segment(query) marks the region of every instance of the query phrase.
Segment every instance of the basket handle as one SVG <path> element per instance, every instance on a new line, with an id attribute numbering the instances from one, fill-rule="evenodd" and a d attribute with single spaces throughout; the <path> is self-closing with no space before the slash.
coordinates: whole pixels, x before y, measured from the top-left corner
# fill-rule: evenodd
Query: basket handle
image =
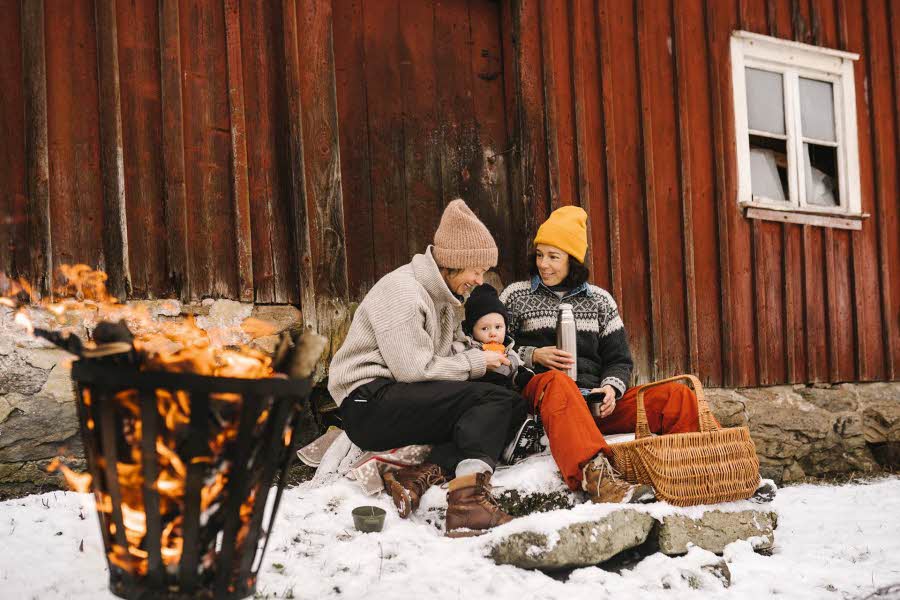
<path id="1" fill-rule="evenodd" d="M 652 387 L 676 381 L 689 381 L 693 389 L 697 400 L 699 424 L 699 432 L 718 430 L 719 426 L 712 415 L 705 397 L 702 385 L 699 379 L 691 374 L 682 374 L 639 386 L 637 394 L 635 439 L 651 436 L 650 432 L 643 399 L 645 390 Z"/>

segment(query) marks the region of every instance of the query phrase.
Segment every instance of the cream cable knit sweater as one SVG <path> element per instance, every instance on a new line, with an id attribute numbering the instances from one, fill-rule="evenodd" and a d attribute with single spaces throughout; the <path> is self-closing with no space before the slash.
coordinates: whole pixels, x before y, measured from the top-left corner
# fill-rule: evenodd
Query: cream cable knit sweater
<path id="1" fill-rule="evenodd" d="M 461 338 L 459 308 L 462 304 L 449 290 L 432 255 L 432 246 L 423 254 L 415 255 L 410 263 L 397 269 L 381 278 L 365 297 L 356 312 L 344 343 L 331 361 L 328 389 L 338 406 L 356 388 L 377 378 L 386 378 L 405 383 L 439 380 L 463 381 L 482 377 L 486 370 L 483 350 L 475 349 L 451 356 L 451 346 L 458 333 Z"/>

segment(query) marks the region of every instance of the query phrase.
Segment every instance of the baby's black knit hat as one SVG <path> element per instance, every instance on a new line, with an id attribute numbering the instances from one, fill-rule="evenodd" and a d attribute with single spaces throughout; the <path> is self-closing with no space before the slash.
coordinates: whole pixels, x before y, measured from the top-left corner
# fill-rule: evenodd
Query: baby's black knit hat
<path id="1" fill-rule="evenodd" d="M 507 309 L 499 299 L 497 291 L 494 287 L 489 284 L 483 284 L 473 289 L 465 304 L 465 319 L 462 324 L 465 335 L 471 335 L 474 326 L 478 320 L 486 314 L 495 313 L 501 314 L 508 328 L 509 316 Z"/>

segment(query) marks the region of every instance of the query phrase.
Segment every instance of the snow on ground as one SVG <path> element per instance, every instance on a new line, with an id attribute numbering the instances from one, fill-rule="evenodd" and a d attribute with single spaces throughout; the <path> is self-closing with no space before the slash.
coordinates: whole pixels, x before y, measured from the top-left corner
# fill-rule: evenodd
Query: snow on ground
<path id="1" fill-rule="evenodd" d="M 365 497 L 355 484 L 344 479 L 308 482 L 286 492 L 258 583 L 258 598 L 336 598 L 421 599 L 492 598 L 499 600 L 558 598 L 600 600 L 608 598 L 717 599 L 748 600 L 769 597 L 804 600 L 860 598 L 886 585 L 900 583 L 900 478 L 894 477 L 866 483 L 839 486 L 805 485 L 782 488 L 772 506 L 780 513 L 773 556 L 756 555 L 746 541 L 729 545 L 724 556 L 732 575 L 730 588 L 700 567 L 720 559 L 696 547 L 684 557 L 650 556 L 630 570 L 614 573 L 595 567 L 574 570 L 565 582 L 538 572 L 496 565 L 484 554 L 492 538 L 526 527 L 545 529 L 602 514 L 611 508 L 587 504 L 565 511 L 529 516 L 480 538 L 453 540 L 442 537 L 444 490 L 435 487 L 427 493 L 417 514 L 405 521 L 398 518 L 387 496 Z M 111 599 L 97 521 L 90 495 L 56 492 L 0 503 L 0 599 Z M 513 484 L 521 491 L 563 489 L 549 457 L 536 457 L 495 477 L 497 486 Z M 376 504 L 389 512 L 383 533 L 363 534 L 354 531 L 350 510 L 361 504 Z M 647 511 L 658 515 L 680 510 L 663 504 L 649 507 Z M 725 510 L 744 509 L 748 503 L 732 503 Z"/>

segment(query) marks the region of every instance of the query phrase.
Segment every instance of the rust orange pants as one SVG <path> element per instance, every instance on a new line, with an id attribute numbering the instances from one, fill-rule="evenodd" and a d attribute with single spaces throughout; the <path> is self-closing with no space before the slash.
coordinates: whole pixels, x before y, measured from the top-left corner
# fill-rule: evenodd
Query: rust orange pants
<path id="1" fill-rule="evenodd" d="M 613 413 L 604 418 L 595 420 L 575 382 L 562 372 L 553 370 L 534 376 L 522 393 L 533 413 L 539 414 L 549 440 L 550 450 L 567 485 L 573 490 L 581 488 L 582 466 L 601 451 L 611 457 L 611 451 L 602 434 L 631 433 L 635 432 L 637 388 L 630 388 L 617 402 Z M 645 390 L 644 403 L 650 431 L 657 434 L 693 432 L 698 431 L 699 423 L 695 396 L 690 388 L 679 383 L 668 383 Z"/>

